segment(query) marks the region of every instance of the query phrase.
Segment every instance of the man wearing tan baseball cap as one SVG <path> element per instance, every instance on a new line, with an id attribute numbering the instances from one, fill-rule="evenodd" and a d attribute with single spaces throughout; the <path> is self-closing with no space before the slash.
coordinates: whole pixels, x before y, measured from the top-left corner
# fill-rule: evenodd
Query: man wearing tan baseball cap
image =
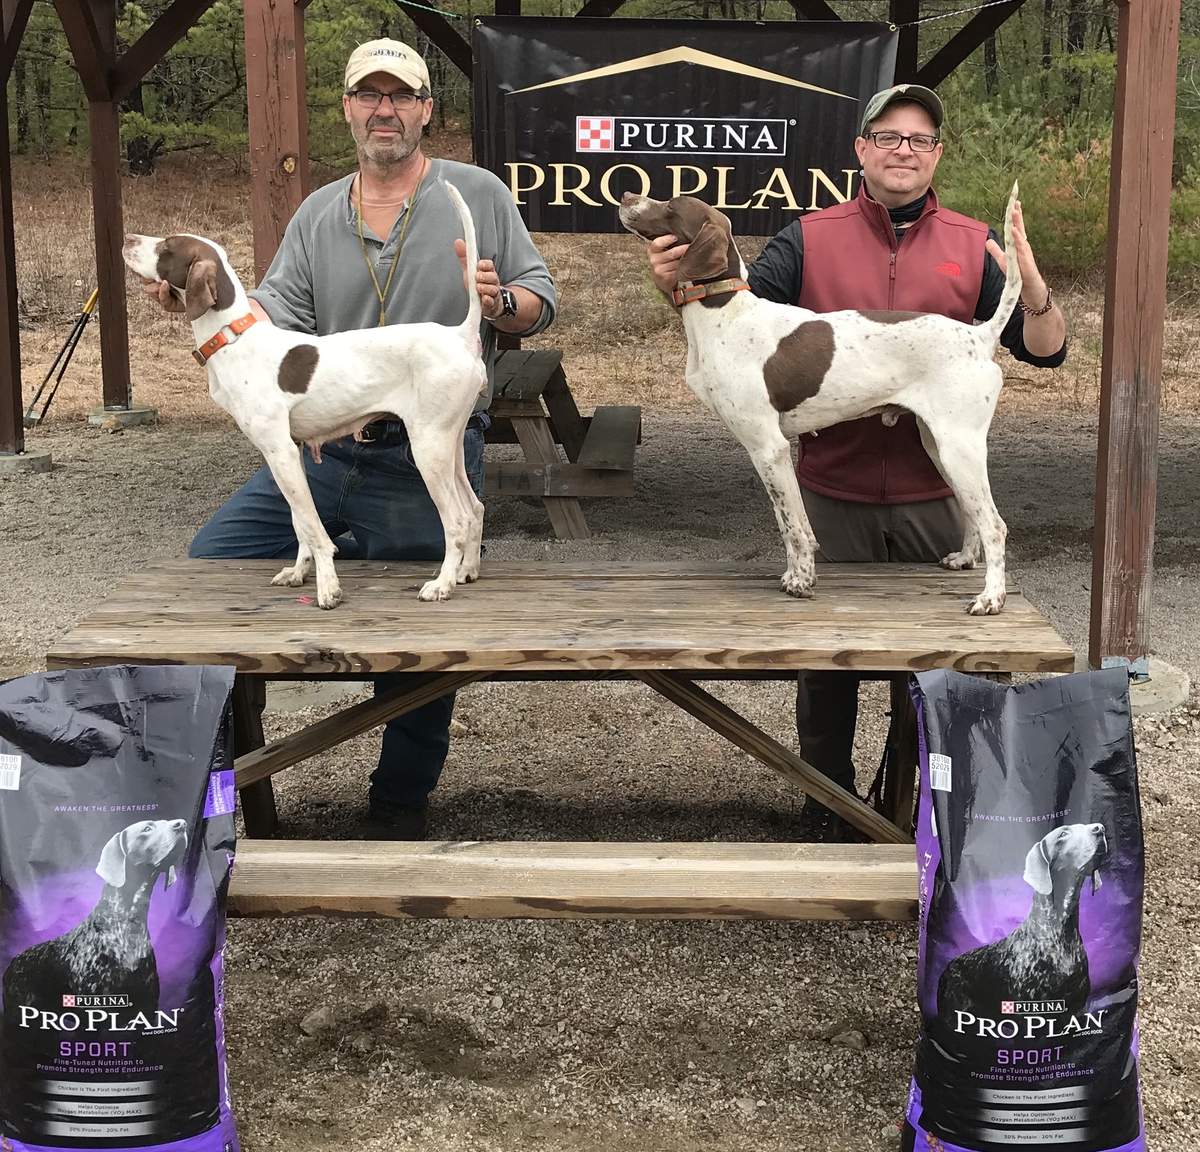
<path id="1" fill-rule="evenodd" d="M 396 323 L 461 324 L 468 306 L 465 276 L 474 276 L 484 316 L 480 336 L 490 384 L 463 432 L 463 460 L 474 491 L 483 492 L 483 449 L 498 330 L 525 337 L 544 330 L 555 318 L 555 286 L 504 182 L 485 168 L 426 155 L 421 145 L 434 108 L 429 73 L 422 56 L 404 42 L 382 39 L 357 46 L 346 63 L 343 111 L 357 150 L 357 169 L 308 195 L 294 215 L 265 278 L 249 294 L 259 321 L 320 336 Z M 305 472 L 316 508 L 343 557 L 373 560 L 434 560 L 445 554 L 441 521 L 423 480 L 413 465 L 407 427 L 393 415 L 385 414 L 363 428 L 361 442 L 348 438 L 324 444 L 321 464 L 304 452 Z M 416 840 L 426 836 L 428 800 L 448 755 L 452 693 L 392 720 L 385 726 L 378 765 L 371 777 L 361 835 L 374 839 Z M 297 545 L 288 504 L 264 467 L 225 502 L 196 536 L 188 553 L 194 558 L 257 558 L 295 553 Z M 452 182 L 471 209 L 482 259 L 468 272 L 459 217 L 445 188 Z M 396 675 L 376 676 L 376 692 L 397 691 Z M 155 287 L 147 286 L 166 308 L 174 304 Z"/>
<path id="2" fill-rule="evenodd" d="M 349 57 L 345 73 L 345 88 L 347 92 L 354 90 L 361 82 L 374 73 L 386 74 L 395 78 L 415 92 L 428 96 L 432 90 L 426 63 L 416 51 L 402 42 L 389 39 L 379 39 L 358 46 Z"/>

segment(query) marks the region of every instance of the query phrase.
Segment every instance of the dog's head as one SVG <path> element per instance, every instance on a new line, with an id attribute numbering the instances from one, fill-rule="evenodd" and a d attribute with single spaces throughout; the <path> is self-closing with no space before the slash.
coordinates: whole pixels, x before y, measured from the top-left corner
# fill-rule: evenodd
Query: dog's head
<path id="1" fill-rule="evenodd" d="M 1094 892 L 1101 886 L 1099 869 L 1107 855 L 1107 842 L 1103 823 L 1065 825 L 1048 833 L 1028 851 L 1023 878 L 1040 895 L 1049 895 L 1054 889 L 1071 891 L 1086 874 L 1091 873 Z"/>
<path id="2" fill-rule="evenodd" d="M 184 819 L 139 821 L 128 826 L 110 838 L 102 850 L 96 873 L 108 884 L 118 888 L 124 887 L 128 876 L 135 877 L 139 884 L 147 878 L 166 872 L 165 888 L 175 883 L 175 867 L 187 849 L 187 824 Z"/>
<path id="3" fill-rule="evenodd" d="M 235 283 L 225 251 L 211 240 L 188 234 L 177 234 L 165 238 L 128 234 L 123 244 L 122 255 L 127 266 L 137 275 L 146 281 L 166 281 L 178 297 L 184 301 L 187 319 L 195 321 L 212 308 L 222 311 L 233 306 L 236 298 Z"/>
<path id="4" fill-rule="evenodd" d="M 731 224 L 727 216 L 695 197 L 679 196 L 665 202 L 626 192 L 618 211 L 619 218 L 624 228 L 649 241 L 667 235 L 674 235 L 680 243 L 689 246 L 679 265 L 679 281 L 699 281 L 723 275 L 736 276 L 740 274 L 741 262 L 733 241 Z"/>

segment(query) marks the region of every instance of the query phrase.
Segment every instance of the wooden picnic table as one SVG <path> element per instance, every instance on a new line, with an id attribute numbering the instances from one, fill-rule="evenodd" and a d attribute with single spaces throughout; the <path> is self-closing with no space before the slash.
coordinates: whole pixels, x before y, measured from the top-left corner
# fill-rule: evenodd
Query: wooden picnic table
<path id="1" fill-rule="evenodd" d="M 634 495 L 633 473 L 636 447 L 640 440 L 641 408 L 635 405 L 601 405 L 590 416 L 581 415 L 561 365 L 562 353 L 557 349 L 531 350 L 518 348 L 502 350 L 496 360 L 493 399 L 489 410 L 494 422 L 486 435 L 487 443 L 519 443 L 525 460 L 485 462 L 484 496 L 531 496 L 541 498 L 558 539 L 588 539 L 590 532 L 579 501 L 581 497 L 626 497 Z M 560 443 L 567 458 L 564 463 L 556 448 Z"/>
<path id="2" fill-rule="evenodd" d="M 274 773 L 477 679 L 639 680 L 853 823 L 875 843 L 864 845 L 388 845 L 242 842 L 232 906 L 248 915 L 325 911 L 398 915 L 774 916 L 861 917 L 912 915 L 917 898 L 910 832 L 917 749 L 911 735 L 896 744 L 878 804 L 867 806 L 700 686 L 698 680 L 791 679 L 799 669 L 849 669 L 886 676 L 942 666 L 988 676 L 1071 671 L 1074 654 L 1043 617 L 1015 588 L 998 617 L 971 617 L 964 612 L 982 576 L 913 565 L 822 565 L 815 599 L 794 601 L 779 592 L 777 571 L 757 565 L 674 562 L 486 562 L 479 583 L 460 587 L 447 603 L 423 604 L 415 598 L 432 565 L 347 562 L 337 565 L 346 601 L 330 613 L 298 601 L 297 590 L 270 586 L 278 561 L 162 561 L 125 580 L 47 654 L 50 668 L 119 663 L 227 664 L 236 667 L 234 710 L 235 767 L 248 836 L 261 839 L 275 832 Z M 260 718 L 268 679 L 365 679 L 378 672 L 404 672 L 407 688 L 354 705 L 267 745 Z M 892 695 L 897 709 L 908 700 L 902 682 Z"/>

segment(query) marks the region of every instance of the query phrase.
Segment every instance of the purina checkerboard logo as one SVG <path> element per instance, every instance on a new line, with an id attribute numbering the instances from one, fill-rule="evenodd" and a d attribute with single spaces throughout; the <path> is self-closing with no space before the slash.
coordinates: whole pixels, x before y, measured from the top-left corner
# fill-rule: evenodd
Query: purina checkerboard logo
<path id="1" fill-rule="evenodd" d="M 613 151 L 614 119 L 610 117 L 591 117 L 576 117 L 576 151 L 587 152 Z"/>
<path id="2" fill-rule="evenodd" d="M 62 997 L 62 1006 L 65 1008 L 71 1008 L 76 1007 L 76 999 L 75 995 L 69 994 L 64 994 Z"/>
<path id="3" fill-rule="evenodd" d="M 1001 1014 L 1013 1014 L 1015 1011 L 1014 1001 L 1011 1000 L 1001 1001 Z"/>
<path id="4" fill-rule="evenodd" d="M 580 153 L 613 152 L 639 155 L 672 154 L 783 157 L 787 152 L 789 129 L 796 121 L 780 118 L 626 117 L 592 115 L 576 117 L 576 151 Z"/>

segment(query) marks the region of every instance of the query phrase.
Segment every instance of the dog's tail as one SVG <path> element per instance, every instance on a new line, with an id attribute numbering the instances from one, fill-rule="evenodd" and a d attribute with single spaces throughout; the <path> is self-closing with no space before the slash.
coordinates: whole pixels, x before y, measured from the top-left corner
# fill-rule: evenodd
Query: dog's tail
<path id="1" fill-rule="evenodd" d="M 1012 225 L 1014 209 L 1018 196 L 1018 182 L 1014 182 L 1006 210 L 1004 224 L 1004 235 L 1006 262 L 1006 279 L 1000 303 L 990 319 L 977 327 L 976 331 L 989 340 L 990 349 L 994 351 L 1002 333 L 1019 301 L 1022 288 L 1022 279 L 1012 236 Z"/>
<path id="2" fill-rule="evenodd" d="M 466 279 L 469 301 L 468 314 L 460 326 L 469 342 L 477 341 L 482 317 L 480 297 L 477 289 L 475 273 L 479 259 L 476 233 L 472 215 L 464 199 L 453 183 L 445 181 L 445 188 L 459 216 L 462 225 L 466 250 Z"/>

